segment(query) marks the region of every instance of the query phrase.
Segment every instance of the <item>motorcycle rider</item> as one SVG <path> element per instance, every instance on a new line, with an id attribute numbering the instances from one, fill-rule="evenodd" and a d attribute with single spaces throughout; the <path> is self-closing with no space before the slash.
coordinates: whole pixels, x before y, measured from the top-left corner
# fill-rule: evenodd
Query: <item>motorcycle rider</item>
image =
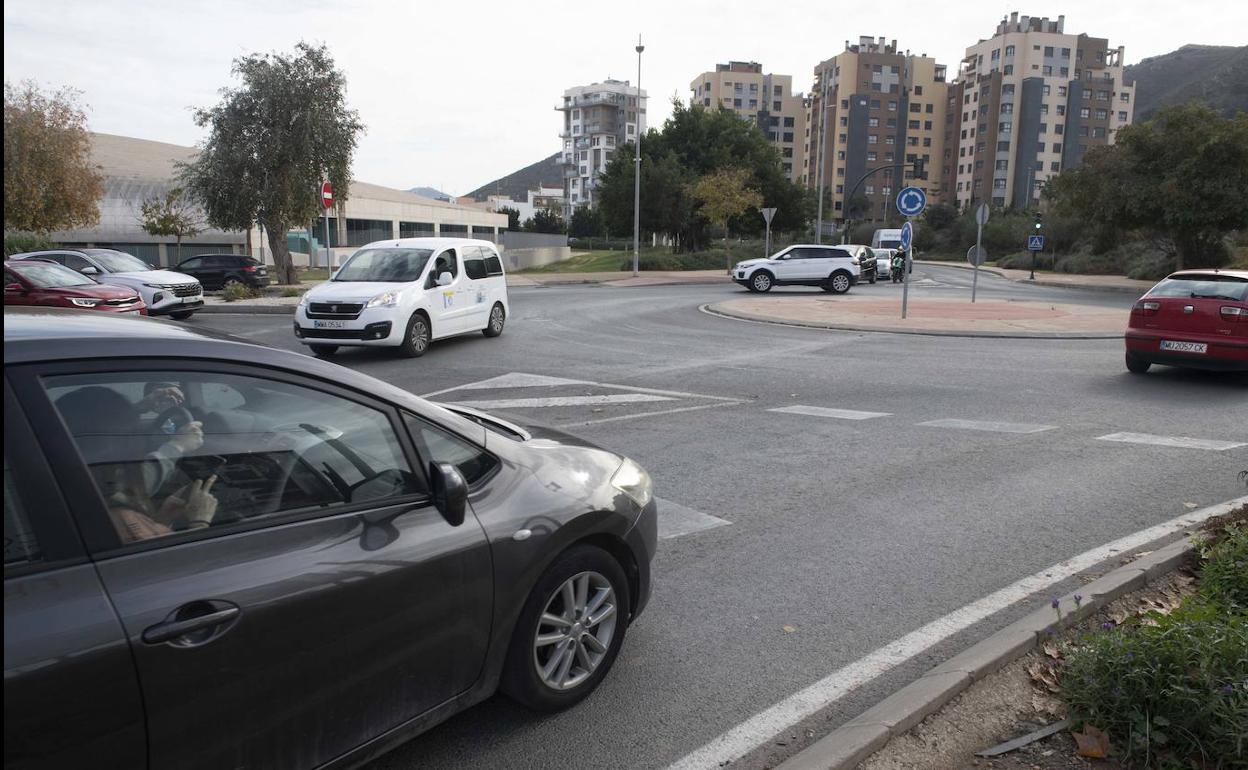
<path id="1" fill-rule="evenodd" d="M 899 247 L 894 253 L 890 262 L 890 280 L 894 283 L 903 281 L 906 260 L 905 251 Z"/>

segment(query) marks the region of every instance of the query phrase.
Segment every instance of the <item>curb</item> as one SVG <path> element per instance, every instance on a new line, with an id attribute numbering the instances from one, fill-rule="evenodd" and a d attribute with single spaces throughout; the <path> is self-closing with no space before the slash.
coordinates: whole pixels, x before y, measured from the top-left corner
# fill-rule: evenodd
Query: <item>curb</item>
<path id="1" fill-rule="evenodd" d="M 938 711 L 973 683 L 999 670 L 1036 647 L 1047 632 L 1054 628 L 1065 628 L 1093 614 L 1107 604 L 1152 582 L 1181 566 L 1195 549 L 1186 533 L 1177 540 L 1116 569 L 1060 598 L 1061 620 L 1056 622 L 1051 607 L 1037 610 L 951 658 L 777 766 L 776 770 L 853 770 L 893 738 L 904 734 L 924 719 Z M 1210 507 L 1232 509 L 1243 502 L 1243 497 Z M 1074 604 L 1075 592 L 1084 596 L 1081 606 Z"/>
<path id="2" fill-rule="evenodd" d="M 1092 340 L 1123 339 L 1123 333 L 1075 332 L 1011 332 L 901 329 L 843 324 L 781 320 L 769 316 L 721 308 L 719 303 L 709 303 L 698 306 L 699 311 L 711 315 L 735 320 L 801 328 L 924 336 L 970 338 L 1074 340 Z"/>
<path id="3" fill-rule="evenodd" d="M 194 312 L 198 313 L 221 314 L 283 315 L 294 315 L 297 306 L 291 305 L 236 305 L 231 304 L 221 304 L 205 305 Z"/>

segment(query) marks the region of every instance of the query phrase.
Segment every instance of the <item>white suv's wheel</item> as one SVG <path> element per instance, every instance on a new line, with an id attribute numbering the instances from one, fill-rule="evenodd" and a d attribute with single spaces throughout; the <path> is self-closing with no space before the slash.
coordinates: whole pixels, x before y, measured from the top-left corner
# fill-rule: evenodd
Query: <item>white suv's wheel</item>
<path id="1" fill-rule="evenodd" d="M 839 294 L 843 294 L 847 292 L 851 285 L 851 280 L 849 272 L 839 271 L 832 274 L 827 280 L 827 287 L 832 293 Z"/>
<path id="2" fill-rule="evenodd" d="M 764 293 L 770 291 L 774 283 L 771 274 L 761 270 L 756 272 L 751 276 L 750 283 L 750 289 L 755 292 Z"/>

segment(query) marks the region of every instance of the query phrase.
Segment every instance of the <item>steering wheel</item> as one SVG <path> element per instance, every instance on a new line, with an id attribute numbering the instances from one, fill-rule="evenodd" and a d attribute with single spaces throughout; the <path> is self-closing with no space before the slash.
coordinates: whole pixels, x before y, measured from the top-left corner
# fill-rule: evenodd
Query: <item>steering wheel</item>
<path id="1" fill-rule="evenodd" d="M 154 423 L 157 428 L 168 435 L 176 434 L 178 430 L 187 424 L 195 421 L 195 418 L 189 410 L 182 406 L 178 405 L 166 409 L 157 415 L 154 419 Z M 163 426 L 172 421 L 173 430 L 166 430 Z"/>

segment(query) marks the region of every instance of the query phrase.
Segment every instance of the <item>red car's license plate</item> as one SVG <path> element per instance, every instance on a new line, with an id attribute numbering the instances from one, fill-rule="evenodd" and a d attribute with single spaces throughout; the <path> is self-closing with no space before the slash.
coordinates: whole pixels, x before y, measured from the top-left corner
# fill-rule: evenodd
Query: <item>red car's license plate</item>
<path id="1" fill-rule="evenodd" d="M 1186 353 L 1203 354 L 1207 353 L 1207 343 L 1198 343 L 1178 341 L 1162 340 L 1160 343 L 1160 349 L 1164 351 L 1182 352 Z"/>

